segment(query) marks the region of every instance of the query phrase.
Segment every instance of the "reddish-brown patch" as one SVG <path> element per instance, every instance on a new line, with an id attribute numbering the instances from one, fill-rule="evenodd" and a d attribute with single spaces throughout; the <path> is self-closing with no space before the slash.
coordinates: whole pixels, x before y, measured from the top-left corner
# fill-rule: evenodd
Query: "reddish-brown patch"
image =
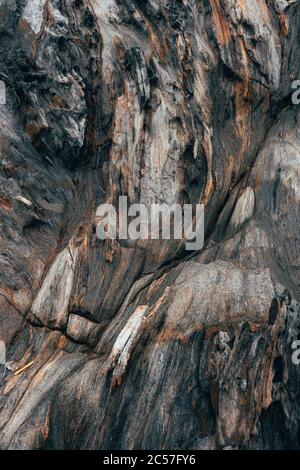
<path id="1" fill-rule="evenodd" d="M 147 316 L 147 322 L 149 322 L 149 318 L 150 319 L 156 315 L 161 306 L 165 303 L 168 298 L 170 291 L 170 287 L 167 287 L 164 292 L 163 294 L 156 302 L 152 307 L 150 310 L 150 311 Z"/>
<path id="2" fill-rule="evenodd" d="M 222 46 L 226 46 L 229 42 L 231 38 L 231 36 L 230 29 L 221 5 L 219 0 L 210 0 L 213 16 L 213 20 L 215 25 L 217 38 L 220 45 Z"/>
<path id="3" fill-rule="evenodd" d="M 159 278 L 151 284 L 147 293 L 147 296 L 146 298 L 149 302 L 150 300 L 152 295 L 163 283 L 166 277 L 166 274 L 165 274 Z"/>
<path id="4" fill-rule="evenodd" d="M 18 27 L 17 25 L 18 30 L 22 33 L 32 33 L 32 30 L 28 22 L 24 19 L 20 19 L 19 23 L 18 21 Z"/>
<path id="5" fill-rule="evenodd" d="M 57 347 L 59 349 L 64 350 L 69 342 L 69 341 L 66 336 L 61 336 L 59 339 Z"/>
<path id="6" fill-rule="evenodd" d="M 50 405 L 48 405 L 48 407 L 44 423 L 41 429 L 42 434 L 45 441 L 48 438 L 50 425 L 49 426 L 50 416 Z"/>
<path id="7" fill-rule="evenodd" d="M 38 136 L 42 129 L 44 129 L 48 127 L 43 124 L 34 122 L 27 122 L 25 126 L 25 131 L 30 137 L 33 140 Z"/>
<path id="8" fill-rule="evenodd" d="M 256 333 L 260 331 L 262 327 L 262 325 L 261 324 L 253 323 L 255 324 L 250 324 L 250 328 L 251 332 Z"/>
<path id="9" fill-rule="evenodd" d="M 235 122 L 239 133 L 243 135 L 247 128 L 249 124 L 250 113 L 249 112 L 249 103 L 246 97 L 248 92 L 248 88 L 247 83 L 243 82 L 237 82 L 234 84 L 235 106 Z"/>
<path id="10" fill-rule="evenodd" d="M 117 240 L 113 240 L 107 239 L 105 242 L 105 259 L 107 262 L 112 263 L 116 255 L 120 254 L 120 246 L 118 241 Z M 121 272 L 122 272 L 121 268 L 120 271 Z"/>
<path id="11" fill-rule="evenodd" d="M 235 123 L 238 134 L 242 141 L 242 146 L 241 151 L 239 157 L 241 161 L 244 154 L 248 147 L 250 141 L 251 123 L 251 112 L 250 89 L 250 76 L 248 60 L 247 54 L 244 42 L 242 39 L 240 42 L 240 47 L 242 59 L 242 65 L 241 74 L 243 78 L 242 80 L 235 83 L 234 85 L 235 107 Z"/>
<path id="12" fill-rule="evenodd" d="M 6 211 L 6 212 L 11 211 L 12 206 L 10 201 L 6 198 L 4 198 L 0 197 L 0 208 Z"/>
<path id="13" fill-rule="evenodd" d="M 214 335 L 220 331 L 220 325 L 218 326 L 213 326 L 209 328 L 205 331 L 205 339 L 209 339 L 210 338 Z"/>
<path id="14" fill-rule="evenodd" d="M 157 343 L 164 343 L 172 341 L 177 340 L 185 344 L 188 344 L 191 340 L 187 337 L 181 332 L 180 332 L 174 328 L 171 329 L 167 329 L 163 331 L 158 335 L 157 339 Z"/>
<path id="15" fill-rule="evenodd" d="M 153 30 L 149 30 L 151 43 L 152 49 L 157 55 L 161 61 L 163 61 L 170 51 L 170 49 L 166 38 L 164 36 L 161 41 Z"/>
<path id="16" fill-rule="evenodd" d="M 52 106 L 55 109 L 69 109 L 69 107 L 65 100 L 63 100 L 60 96 L 56 95 L 55 95 L 51 98 Z"/>
<path id="17" fill-rule="evenodd" d="M 286 17 L 285 16 L 282 12 L 279 16 L 279 19 L 280 29 L 284 37 L 287 37 L 289 32 L 289 29 Z"/>
<path id="18" fill-rule="evenodd" d="M 212 178 L 209 178 L 207 182 L 205 187 L 204 194 L 202 198 L 201 203 L 206 205 L 210 199 L 215 190 L 215 186 L 214 182 Z"/>

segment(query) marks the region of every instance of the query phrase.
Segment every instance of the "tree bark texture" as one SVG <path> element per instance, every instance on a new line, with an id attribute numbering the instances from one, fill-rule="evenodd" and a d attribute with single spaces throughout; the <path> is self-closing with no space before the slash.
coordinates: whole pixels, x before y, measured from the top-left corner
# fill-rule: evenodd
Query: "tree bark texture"
<path id="1" fill-rule="evenodd" d="M 297 0 L 0 0 L 0 79 L 6 87 L 6 104 L 0 104 L 0 339 L 5 342 L 10 367 L 0 381 L 0 448 L 5 449 L 283 449 L 300 448 L 300 367 L 292 362 L 292 343 L 300 336 L 299 203 L 300 199 L 299 106 L 291 104 L 292 82 L 300 77 L 300 6 Z M 181 241 L 102 241 L 96 238 L 95 211 L 101 202 L 116 204 L 120 195 L 128 195 L 130 203 L 205 203 L 205 246 L 198 252 L 188 252 Z M 121 341 L 125 330 L 129 340 Z"/>

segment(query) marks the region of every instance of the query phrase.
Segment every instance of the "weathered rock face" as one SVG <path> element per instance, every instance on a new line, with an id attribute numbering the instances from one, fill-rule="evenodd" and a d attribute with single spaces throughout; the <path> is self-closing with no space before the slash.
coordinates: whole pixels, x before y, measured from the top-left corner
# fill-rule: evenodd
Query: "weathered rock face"
<path id="1" fill-rule="evenodd" d="M 0 104 L 0 339 L 6 343 L 10 368 L 0 382 L 0 448 L 51 449 L 171 449 L 279 449 L 300 447 L 300 367 L 292 363 L 292 344 L 300 335 L 300 275 L 299 242 L 300 159 L 299 106 L 291 104 L 292 81 L 300 77 L 300 8 L 297 0 L 170 0 L 0 0 L 0 78 L 6 87 L 6 104 Z M 97 206 L 105 201 L 116 204 L 120 195 L 128 195 L 130 203 L 205 203 L 205 245 L 200 252 L 186 252 L 181 241 L 114 242 L 97 240 L 94 220 Z"/>

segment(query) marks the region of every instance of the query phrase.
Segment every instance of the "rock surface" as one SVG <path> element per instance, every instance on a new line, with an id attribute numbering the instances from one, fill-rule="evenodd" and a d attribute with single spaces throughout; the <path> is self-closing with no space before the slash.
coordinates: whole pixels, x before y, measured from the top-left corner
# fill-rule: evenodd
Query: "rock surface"
<path id="1" fill-rule="evenodd" d="M 0 383 L 0 449 L 300 449 L 300 367 L 292 362 L 292 344 L 300 335 L 300 271 L 299 242 L 300 158 L 299 106 L 291 104 L 292 82 L 300 77 L 300 8 L 298 0 L 148 0 L 0 0 L 0 79 L 5 87 L 5 103 L 0 105 L 0 340 L 5 342 L 10 365 Z M 128 195 L 130 203 L 205 203 L 205 245 L 199 252 L 186 252 L 181 241 L 99 241 L 96 236 L 95 215 L 98 205 L 105 202 L 116 204 L 120 195 Z"/>

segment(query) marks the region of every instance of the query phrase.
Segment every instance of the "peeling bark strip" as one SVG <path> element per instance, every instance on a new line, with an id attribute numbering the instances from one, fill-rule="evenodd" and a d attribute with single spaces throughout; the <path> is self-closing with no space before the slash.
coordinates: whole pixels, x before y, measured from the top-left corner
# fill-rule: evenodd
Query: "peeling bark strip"
<path id="1" fill-rule="evenodd" d="M 300 449 L 299 339 L 300 331 L 300 262 L 299 231 L 300 211 L 299 108 L 296 89 L 300 76 L 300 2 L 296 0 L 152 0 L 145 3 L 131 0 L 1 0 L 0 11 L 0 449 Z M 97 207 L 107 203 L 118 209 L 119 198 L 127 196 L 129 204 L 205 205 L 205 240 L 203 248 L 187 251 L 183 240 L 98 240 L 95 219 Z"/>
<path id="2" fill-rule="evenodd" d="M 113 380 L 112 384 L 120 384 L 122 375 L 124 374 L 132 351 L 135 345 L 138 341 L 141 335 L 143 328 L 143 321 L 148 311 L 148 306 L 140 306 L 129 319 L 125 326 L 118 336 L 108 359 L 108 370 L 114 369 L 113 372 Z"/>

